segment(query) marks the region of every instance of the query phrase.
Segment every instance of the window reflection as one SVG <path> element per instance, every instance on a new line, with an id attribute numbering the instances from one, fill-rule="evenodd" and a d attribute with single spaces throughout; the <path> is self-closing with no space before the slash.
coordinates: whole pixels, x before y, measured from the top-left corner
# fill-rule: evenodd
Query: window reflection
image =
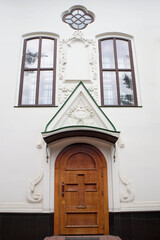
<path id="1" fill-rule="evenodd" d="M 22 71 L 21 84 L 19 98 L 19 105 L 54 105 L 54 87 L 55 63 L 54 54 L 55 56 L 55 48 L 56 40 L 51 38 L 43 37 L 36 37 L 32 39 L 26 39 L 24 42 L 24 57 L 22 63 Z"/>
<path id="2" fill-rule="evenodd" d="M 32 39 L 34 40 L 27 41 L 26 51 L 25 58 L 25 68 L 37 68 L 38 60 L 38 54 L 39 40 L 37 39 Z"/>
<path id="3" fill-rule="evenodd" d="M 116 40 L 117 52 L 118 68 L 121 69 L 130 69 L 131 65 L 130 67 L 130 58 L 129 53 L 128 42 L 123 40 Z"/>
<path id="4" fill-rule="evenodd" d="M 114 54 L 113 44 L 113 40 L 105 40 L 107 41 L 102 41 L 102 46 L 101 44 L 102 50 L 102 67 L 105 68 L 113 68 L 115 67 Z"/>
<path id="5" fill-rule="evenodd" d="M 39 97 L 39 104 L 52 104 L 52 94 L 53 72 L 51 71 L 41 71 L 40 76 L 40 80 Z"/>
<path id="6" fill-rule="evenodd" d="M 121 72 L 119 73 L 120 87 L 120 93 L 121 105 L 133 105 L 134 103 L 133 86 L 131 74 L 131 72 Z"/>
<path id="7" fill-rule="evenodd" d="M 24 72 L 23 88 L 22 97 L 22 104 L 26 105 L 31 104 L 31 105 L 35 104 L 36 90 L 37 73 L 37 71 L 28 71 Z"/>
<path id="8" fill-rule="evenodd" d="M 130 40 L 113 37 L 113 38 L 104 39 L 100 40 L 101 60 L 101 80 L 103 93 L 102 94 L 102 101 L 104 105 L 129 105 L 127 106 L 133 105 L 137 105 L 136 93 L 134 75 L 133 61 L 131 51 L 131 42 Z"/>
<path id="9" fill-rule="evenodd" d="M 49 67 L 53 68 L 54 61 L 53 63 L 54 55 L 54 41 L 49 39 L 42 39 L 42 43 L 41 58 L 41 67 L 44 68 L 51 68 Z"/>
<path id="10" fill-rule="evenodd" d="M 103 75 L 103 82 L 104 86 L 103 84 L 104 98 L 104 104 L 107 105 L 116 105 L 117 103 L 117 96 L 116 81 L 116 77 L 115 72 L 104 72 Z"/>

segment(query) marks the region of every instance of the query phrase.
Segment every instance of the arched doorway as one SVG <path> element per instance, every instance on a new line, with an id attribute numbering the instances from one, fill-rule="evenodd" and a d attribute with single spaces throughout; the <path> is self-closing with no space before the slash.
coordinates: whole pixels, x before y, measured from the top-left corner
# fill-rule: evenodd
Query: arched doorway
<path id="1" fill-rule="evenodd" d="M 102 153 L 98 149 L 91 145 L 82 143 L 77 143 L 79 144 L 74 144 L 67 147 L 61 151 L 56 160 L 55 167 L 55 186 L 54 227 L 54 235 L 66 235 L 109 234 L 109 224 L 108 203 L 107 170 L 107 166 L 106 161 Z"/>

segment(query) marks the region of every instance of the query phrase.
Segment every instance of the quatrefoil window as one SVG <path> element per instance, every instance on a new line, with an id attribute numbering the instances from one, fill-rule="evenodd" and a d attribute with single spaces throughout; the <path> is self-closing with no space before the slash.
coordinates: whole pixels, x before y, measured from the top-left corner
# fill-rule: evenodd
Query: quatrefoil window
<path id="1" fill-rule="evenodd" d="M 85 8 L 81 6 L 75 6 L 71 8 L 69 11 L 65 11 L 62 15 L 62 20 L 66 23 L 70 25 L 70 27 L 71 27 L 76 30 L 81 30 L 87 27 L 87 25 L 93 22 L 95 17 L 93 13 L 89 11 Z"/>

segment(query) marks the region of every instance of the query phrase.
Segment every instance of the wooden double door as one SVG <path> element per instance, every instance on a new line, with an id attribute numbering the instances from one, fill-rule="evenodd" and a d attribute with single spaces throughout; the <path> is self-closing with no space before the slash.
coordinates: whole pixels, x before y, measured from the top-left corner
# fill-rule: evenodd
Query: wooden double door
<path id="1" fill-rule="evenodd" d="M 64 235 L 109 234 L 108 209 L 107 179 L 107 175 L 106 162 L 101 152 L 93 146 L 85 144 L 76 144 L 68 147 L 63 150 L 59 155 L 56 161 L 55 170 L 55 210 L 54 217 L 54 235 Z"/>

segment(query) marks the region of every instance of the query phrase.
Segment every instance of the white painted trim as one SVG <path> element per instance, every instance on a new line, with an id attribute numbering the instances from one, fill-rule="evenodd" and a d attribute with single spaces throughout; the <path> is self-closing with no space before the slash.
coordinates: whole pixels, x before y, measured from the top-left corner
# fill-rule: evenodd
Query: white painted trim
<path id="1" fill-rule="evenodd" d="M 133 36 L 125 33 L 119 32 L 107 32 L 98 34 L 95 36 L 97 39 L 101 38 L 105 37 L 103 38 L 108 37 L 113 37 L 115 36 L 118 37 L 116 36 L 121 37 L 128 39 L 129 37 L 129 39 L 133 39 Z"/>
<path id="2" fill-rule="evenodd" d="M 1 202 L 0 205 L 0 212 L 3 213 L 49 213 L 54 212 L 54 209 L 52 208 L 48 209 L 46 208 L 44 209 L 42 205 L 43 204 L 29 204 L 25 202 Z M 112 206 L 109 207 L 109 212 L 131 212 L 135 211 L 140 212 L 147 211 L 145 212 L 154 211 L 160 211 L 160 201 L 141 201 L 143 202 L 126 203 L 122 203 L 120 204 L 120 208 L 117 206 L 116 205 Z"/>
<path id="3" fill-rule="evenodd" d="M 25 38 L 37 36 L 51 36 L 57 38 L 59 38 L 59 35 L 55 33 L 49 32 L 42 31 L 38 32 L 34 32 L 23 34 L 22 37 Z"/>
<path id="4" fill-rule="evenodd" d="M 11 212 L 16 213 L 37 213 L 42 212 L 42 203 L 40 204 L 29 204 L 25 202 L 1 202 L 0 205 L 0 212 L 13 213 Z"/>
<path id="5" fill-rule="evenodd" d="M 160 211 L 160 201 L 139 201 L 141 202 L 125 203 L 121 203 L 120 205 L 122 213 L 124 211 L 126 212 L 135 211 L 133 212 L 138 211 Z"/>
<path id="6" fill-rule="evenodd" d="M 51 164 L 51 159 L 49 159 L 47 163 L 47 161 L 44 162 L 44 171 L 43 186 L 43 210 L 45 211 L 49 211 L 50 209 L 50 187 L 51 185 L 50 180 Z"/>

